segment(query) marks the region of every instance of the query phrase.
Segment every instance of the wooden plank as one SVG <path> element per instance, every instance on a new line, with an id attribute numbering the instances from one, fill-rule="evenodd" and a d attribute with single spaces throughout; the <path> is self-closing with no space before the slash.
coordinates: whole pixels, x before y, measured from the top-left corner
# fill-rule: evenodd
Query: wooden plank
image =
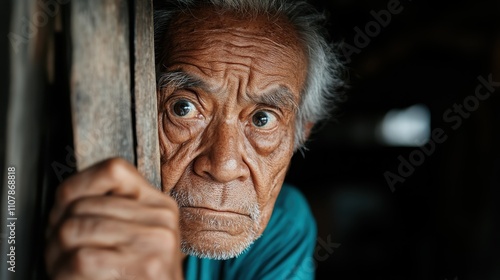
<path id="1" fill-rule="evenodd" d="M 75 151 L 78 171 L 101 160 L 117 156 L 123 157 L 131 163 L 135 162 L 132 122 L 129 38 L 129 20 L 128 5 L 126 0 L 73 0 L 71 4 L 71 32 L 73 46 L 72 55 L 71 97 L 72 107 L 72 118 L 74 133 Z"/>
<path id="2" fill-rule="evenodd" d="M 156 90 L 154 58 L 154 39 L 153 16 L 153 7 L 152 0 L 135 0 L 134 50 L 135 63 L 134 70 L 135 121 L 137 150 L 137 166 L 139 171 L 157 188 L 161 189 L 160 164 L 160 158 L 158 134 L 158 116 Z"/>

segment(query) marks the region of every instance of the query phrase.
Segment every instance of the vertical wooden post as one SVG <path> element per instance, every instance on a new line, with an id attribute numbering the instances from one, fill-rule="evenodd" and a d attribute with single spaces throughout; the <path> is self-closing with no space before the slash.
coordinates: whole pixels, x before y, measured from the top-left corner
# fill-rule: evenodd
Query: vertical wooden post
<path id="1" fill-rule="evenodd" d="M 48 129 L 50 116 L 59 116 L 63 114 L 48 114 L 50 98 L 70 93 L 71 99 L 74 148 L 78 171 L 102 160 L 118 156 L 138 165 L 139 170 L 156 188 L 161 188 L 160 175 L 160 161 L 157 126 L 156 83 L 154 67 L 154 38 L 151 0 L 81 0 L 65 1 L 20 0 L 13 1 L 12 28 L 8 36 L 11 44 L 11 74 L 6 136 L 6 166 L 16 168 L 16 208 L 14 216 L 7 211 L 7 187 L 2 188 L 1 214 L 4 221 L 16 217 L 16 273 L 7 271 L 7 242 L 3 242 L 6 235 L 2 230 L 0 279 L 40 279 L 44 278 L 43 263 L 39 262 L 43 247 L 45 213 L 51 205 L 43 199 L 54 194 L 46 186 L 53 185 L 48 172 L 55 172 L 47 165 L 47 143 L 61 136 L 57 129 Z M 65 86 L 54 89 L 54 69 L 66 69 L 66 61 L 56 61 L 55 50 L 54 20 L 69 11 L 70 27 L 57 32 L 66 32 L 64 38 L 71 37 L 71 69 L 70 92 L 66 92 L 66 78 L 56 80 Z M 64 173 L 71 173 L 72 161 L 71 152 L 65 157 Z M 69 46 L 57 45 L 65 50 Z M 57 90 L 56 96 L 49 90 Z"/>
<path id="2" fill-rule="evenodd" d="M 137 166 L 139 171 L 157 188 L 161 189 L 159 145 L 158 137 L 157 106 L 154 51 L 153 5 L 151 0 L 135 0 L 134 50 L 134 84 L 136 132 L 137 150 Z"/>
<path id="3" fill-rule="evenodd" d="M 137 163 L 138 170 L 155 186 L 161 189 L 159 152 L 154 57 L 153 8 L 151 0 L 132 1 L 130 7 L 126 0 L 111 0 L 107 1 L 93 0 L 74 0 L 72 4 L 72 36 L 73 40 L 72 91 L 73 118 L 75 150 L 79 171 L 103 159 L 118 156 L 125 158 L 132 163 Z M 133 35 L 133 44 L 130 45 L 129 32 Z M 135 9 L 130 14 L 128 7 Z M 129 31 L 131 20 L 133 28 Z M 133 15 L 134 19 L 129 19 L 129 15 Z"/>
<path id="4" fill-rule="evenodd" d="M 73 0 L 71 4 L 71 29 L 73 45 L 72 53 L 71 100 L 75 148 L 78 170 L 83 169 L 99 161 L 112 157 L 120 156 L 135 164 L 132 115 L 130 67 L 129 32 L 129 17 L 127 0 Z"/>

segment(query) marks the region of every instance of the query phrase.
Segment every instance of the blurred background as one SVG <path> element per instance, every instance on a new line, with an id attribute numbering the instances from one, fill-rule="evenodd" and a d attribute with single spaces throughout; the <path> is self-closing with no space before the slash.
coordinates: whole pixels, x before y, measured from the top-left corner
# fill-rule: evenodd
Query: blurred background
<path id="1" fill-rule="evenodd" d="M 499 95 L 500 71 L 500 1 L 486 0 L 473 1 L 375 0 L 315 0 L 314 4 L 330 16 L 328 30 L 333 41 L 340 43 L 338 51 L 347 68 L 349 88 L 346 92 L 348 99 L 337 111 L 336 120 L 324 124 L 312 137 L 304 156 L 298 153 L 294 156 L 287 180 L 301 189 L 309 201 L 318 224 L 318 242 L 315 257 L 317 279 L 383 279 L 500 280 L 500 174 Z M 0 159 L 5 155 L 5 119 L 9 81 L 9 39 L 0 41 L 0 83 L 2 90 L 0 97 Z M 6 39 L 10 20 L 10 1 L 4 1 L 0 14 L 0 34 Z M 67 100 L 53 97 L 51 108 L 67 104 Z M 67 152 L 61 151 L 53 157 L 65 158 Z M 66 134 L 60 145 L 71 140 Z M 0 167 L 4 171 L 3 160 Z"/>
<path id="2" fill-rule="evenodd" d="M 347 100 L 337 112 L 337 119 L 328 123 L 312 137 L 305 155 L 295 154 L 287 180 L 296 185 L 306 194 L 318 223 L 318 240 L 335 243 L 338 248 L 325 246 L 318 241 L 316 259 L 318 279 L 472 279 L 500 279 L 500 136 L 499 85 L 487 90 L 488 79 L 500 82 L 500 1 L 447 1 L 332 0 L 314 2 L 317 6 L 326 10 L 330 17 L 329 32 L 335 42 L 343 42 L 338 52 L 347 65 L 350 88 L 347 92 Z"/>

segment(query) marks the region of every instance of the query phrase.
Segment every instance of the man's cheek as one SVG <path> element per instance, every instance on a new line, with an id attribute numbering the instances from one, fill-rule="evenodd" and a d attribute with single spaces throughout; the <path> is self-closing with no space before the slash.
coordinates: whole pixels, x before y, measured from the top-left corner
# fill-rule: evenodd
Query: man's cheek
<path id="1" fill-rule="evenodd" d="M 259 176 L 256 176 L 256 183 L 257 191 L 264 200 L 269 198 L 276 187 L 280 187 L 282 184 L 286 175 L 289 165 L 289 163 L 293 154 L 289 152 L 285 149 L 286 145 L 282 145 L 273 151 L 269 156 L 265 157 L 260 157 L 259 160 L 255 163 L 254 170 L 258 170 Z"/>
<path id="2" fill-rule="evenodd" d="M 186 143 L 179 145 L 165 145 L 165 153 L 162 157 L 161 176 L 162 174 L 162 188 L 164 192 L 170 191 L 177 183 L 185 172 L 197 154 L 196 151 L 198 150 L 195 143 Z"/>
<path id="3" fill-rule="evenodd" d="M 174 161 L 169 163 L 162 165 L 162 189 L 164 192 L 168 192 L 173 188 L 174 188 L 177 183 L 180 179 L 185 171 L 188 165 L 183 162 L 176 162 Z"/>
<path id="4" fill-rule="evenodd" d="M 265 229 L 266 228 L 272 214 L 277 197 L 281 189 L 281 183 L 274 188 L 272 190 L 269 194 L 269 196 L 266 201 L 262 204 L 261 209 L 261 214 L 260 218 L 258 222 L 259 224 L 259 228 L 258 235 L 262 234 L 262 233 Z"/>
<path id="5" fill-rule="evenodd" d="M 268 202 L 273 200 L 278 195 L 285 178 L 287 167 L 283 166 L 278 170 L 275 169 L 273 173 L 267 175 L 269 179 L 268 181 L 264 182 L 264 184 L 260 186 L 261 190 L 258 190 L 259 196 L 259 202 L 263 205 L 267 204 Z"/>
<path id="6" fill-rule="evenodd" d="M 206 124 L 204 121 L 198 121 L 186 123 L 178 120 L 174 121 L 170 120 L 166 114 L 158 116 L 162 118 L 160 124 L 160 129 L 164 137 L 163 142 L 166 144 L 171 143 L 175 145 L 178 144 L 184 144 L 191 141 L 202 133 L 205 128 Z"/>
<path id="7" fill-rule="evenodd" d="M 161 174 L 162 172 L 162 191 L 165 192 L 169 192 L 172 188 L 176 187 L 175 186 L 182 176 L 184 172 L 187 167 L 185 164 L 172 162 L 172 164 L 163 164 Z"/>

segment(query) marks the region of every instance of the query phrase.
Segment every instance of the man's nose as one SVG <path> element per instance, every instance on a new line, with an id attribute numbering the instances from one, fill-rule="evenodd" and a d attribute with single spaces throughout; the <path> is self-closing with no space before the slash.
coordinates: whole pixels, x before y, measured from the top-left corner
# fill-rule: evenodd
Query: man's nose
<path id="1" fill-rule="evenodd" d="M 234 124 L 224 123 L 215 128 L 215 132 L 211 136 L 211 145 L 201 154 L 195 159 L 194 166 L 194 170 L 197 175 L 222 183 L 226 183 L 235 180 L 246 180 L 250 175 L 250 171 L 243 159 L 243 154 L 244 150 L 243 146 L 244 136 Z"/>

